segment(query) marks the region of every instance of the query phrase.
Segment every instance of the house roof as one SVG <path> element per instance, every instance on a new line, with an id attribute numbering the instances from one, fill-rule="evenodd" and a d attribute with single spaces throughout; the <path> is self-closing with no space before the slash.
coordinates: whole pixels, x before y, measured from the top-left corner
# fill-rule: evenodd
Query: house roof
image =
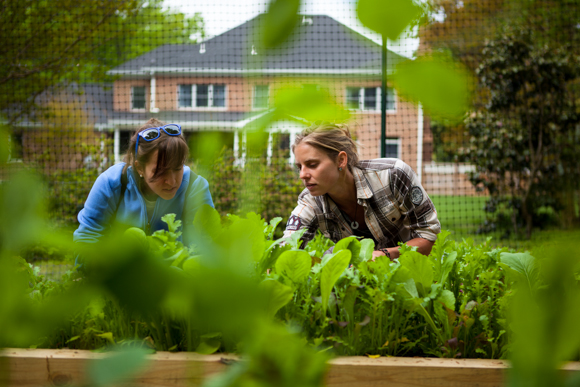
<path id="1" fill-rule="evenodd" d="M 73 83 L 61 84 L 46 90 L 35 99 L 35 104 L 38 106 L 20 119 L 18 123 L 19 127 L 34 127 L 43 125 L 42 121 L 45 114 L 50 103 L 62 103 L 84 115 L 87 122 L 93 124 L 98 128 L 107 126 L 113 112 L 113 83 L 89 84 L 78 84 L 74 82 Z M 60 110 L 68 108 L 65 106 L 61 106 Z M 45 123 L 51 121 L 46 119 Z"/>
<path id="2" fill-rule="evenodd" d="M 110 74 L 130 76 L 149 76 L 153 73 L 168 73 L 210 75 L 246 75 L 250 74 L 295 75 L 363 75 L 378 76 L 381 71 L 381 46 L 328 16 L 323 15 L 301 16 L 296 27 L 286 42 L 279 47 L 271 50 L 260 49 L 259 31 L 264 18 L 262 14 L 220 35 L 198 44 L 167 44 L 125 63 L 111 70 Z M 396 63 L 407 59 L 391 51 L 387 51 L 387 67 L 390 72 Z"/>

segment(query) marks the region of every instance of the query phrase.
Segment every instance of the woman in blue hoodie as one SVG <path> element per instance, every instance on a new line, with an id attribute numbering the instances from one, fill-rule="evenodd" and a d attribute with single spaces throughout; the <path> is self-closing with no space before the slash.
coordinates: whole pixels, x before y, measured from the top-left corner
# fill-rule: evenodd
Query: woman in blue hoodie
<path id="1" fill-rule="evenodd" d="M 137 227 L 143 230 L 149 235 L 158 230 L 167 229 L 167 225 L 161 219 L 165 214 L 174 213 L 177 220 L 182 220 L 182 241 L 186 246 L 192 242 L 193 222 L 196 213 L 204 204 L 214 207 L 207 180 L 191 171 L 185 164 L 189 153 L 189 149 L 178 124 L 165 124 L 152 118 L 133 135 L 124 161 L 111 167 L 98 177 L 91 190 L 83 208 L 78 215 L 79 227 L 74 233 L 74 243 L 95 244 L 114 224 L 122 228 Z"/>

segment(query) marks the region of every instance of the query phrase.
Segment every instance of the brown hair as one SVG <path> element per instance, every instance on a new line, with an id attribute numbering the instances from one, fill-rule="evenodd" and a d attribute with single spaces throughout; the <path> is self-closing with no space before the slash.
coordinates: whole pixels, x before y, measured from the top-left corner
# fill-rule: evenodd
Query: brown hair
<path id="1" fill-rule="evenodd" d="M 135 146 L 138 135 L 141 131 L 151 128 L 160 127 L 166 124 L 154 118 L 151 118 L 133 134 L 129 143 L 129 147 L 124 159 L 126 164 L 124 170 L 130 165 L 136 170 L 135 161 L 144 167 L 147 163 L 154 152 L 158 151 L 157 165 L 152 179 L 155 180 L 159 178 L 168 170 L 173 169 L 177 169 L 184 165 L 187 160 L 189 153 L 189 148 L 182 134 L 178 136 L 173 136 L 167 135 L 162 129 L 159 138 L 153 141 L 145 141 L 140 138 L 139 143 L 138 152 L 135 156 Z"/>
<path id="2" fill-rule="evenodd" d="M 337 160 L 338 154 L 342 151 L 346 152 L 347 156 L 347 166 L 352 172 L 352 167 L 357 165 L 359 161 L 357 146 L 351 136 L 348 126 L 331 123 L 317 123 L 303 130 L 296 138 L 291 150 L 294 152 L 296 146 L 303 142 L 312 146 L 326 153 L 333 161 Z"/>

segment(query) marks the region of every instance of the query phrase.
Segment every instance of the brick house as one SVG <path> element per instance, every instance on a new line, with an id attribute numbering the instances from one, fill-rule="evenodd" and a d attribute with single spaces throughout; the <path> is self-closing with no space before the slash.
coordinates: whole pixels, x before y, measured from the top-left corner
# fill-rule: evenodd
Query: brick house
<path id="1" fill-rule="evenodd" d="M 203 132 L 214 132 L 242 160 L 244 153 L 244 138 L 243 129 L 247 123 L 268 112 L 276 89 L 284 84 L 290 83 L 310 87 L 322 85 L 328 89 L 351 110 L 350 126 L 356 137 L 362 159 L 380 158 L 381 94 L 381 46 L 328 16 L 320 15 L 302 15 L 293 33 L 282 47 L 264 53 L 258 52 L 257 34 L 263 14 L 220 35 L 198 44 L 164 45 L 108 71 L 118 78 L 110 85 L 73 85 L 61 93 L 59 98 L 75 104 L 82 113 L 86 124 L 94 128 L 95 141 L 102 143 L 102 134 L 109 138 L 113 145 L 114 162 L 120 161 L 132 132 L 150 118 L 155 117 L 162 121 L 180 123 L 191 144 L 195 144 L 196 136 Z M 432 143 L 429 121 L 415 104 L 401 100 L 389 83 L 387 89 L 387 157 L 402 158 L 417 171 L 417 166 L 431 161 Z M 292 121 L 281 121 L 270 127 L 270 132 L 280 138 L 276 146 L 288 148 L 294 137 L 304 126 Z M 41 150 L 34 140 L 31 132 L 22 130 L 18 137 L 24 160 L 27 152 L 37 153 Z M 72 169 L 84 164 L 81 155 L 61 154 L 63 161 Z M 406 59 L 388 50 L 387 57 L 388 74 L 392 73 L 396 64 Z M 31 128 L 40 126 L 32 121 L 19 124 L 21 128 Z M 273 152 L 269 144 L 268 155 Z"/>
<path id="2" fill-rule="evenodd" d="M 220 35 L 195 45 L 164 45 L 111 70 L 110 74 L 118 76 L 112 89 L 113 108 L 104 127 L 114 133 L 116 161 L 120 157 L 130 132 L 151 117 L 156 117 L 163 121 L 180 123 L 186 135 L 191 138 L 204 131 L 220 132 L 226 146 L 231 146 L 238 155 L 243 154 L 243 138 L 242 129 L 247 123 L 267 110 L 276 88 L 285 83 L 301 84 L 305 87 L 325 85 L 352 111 L 351 124 L 361 148 L 361 158 L 375 158 L 380 156 L 380 140 L 381 46 L 326 15 L 302 15 L 299 24 L 283 47 L 264 53 L 258 52 L 257 36 L 261 15 Z M 387 89 L 387 156 L 402 158 L 413 167 L 417 167 L 417 132 L 422 129 L 423 160 L 431 161 L 432 138 L 426 120 L 414 104 L 400 100 L 390 85 Z M 271 132 L 277 132 L 288 137 L 280 143 L 287 147 L 302 126 L 286 122 L 281 122 L 271 127 Z M 388 73 L 404 58 L 390 51 L 387 56 Z"/>

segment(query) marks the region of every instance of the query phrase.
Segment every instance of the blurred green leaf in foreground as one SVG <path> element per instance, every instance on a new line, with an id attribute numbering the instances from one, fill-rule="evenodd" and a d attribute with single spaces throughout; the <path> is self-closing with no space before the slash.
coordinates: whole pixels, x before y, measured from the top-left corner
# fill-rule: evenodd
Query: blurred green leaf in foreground
<path id="1" fill-rule="evenodd" d="M 580 385 L 580 378 L 577 371 L 575 376 L 568 380 L 560 369 L 566 359 L 579 359 L 580 353 L 580 256 L 576 241 L 556 246 L 544 257 L 537 262 L 540 266 L 540 279 L 535 281 L 536 269 L 530 270 L 530 265 L 511 265 L 522 279 L 513 298 L 509 317 L 514 336 L 511 359 L 513 366 L 509 385 L 513 387 L 541 387 L 576 386 Z"/>
<path id="2" fill-rule="evenodd" d="M 357 14 L 361 22 L 367 27 L 379 33 L 385 37 L 392 40 L 396 40 L 409 25 L 421 15 L 421 8 L 415 4 L 413 0 L 359 0 L 357 7 Z"/>
<path id="3" fill-rule="evenodd" d="M 413 60 L 406 61 L 399 64 L 393 77 L 395 85 L 401 96 L 422 104 L 427 114 L 434 118 L 455 121 L 460 120 L 468 110 L 470 98 L 470 86 L 473 82 L 465 69 L 461 65 L 442 55 L 426 55 Z"/>

